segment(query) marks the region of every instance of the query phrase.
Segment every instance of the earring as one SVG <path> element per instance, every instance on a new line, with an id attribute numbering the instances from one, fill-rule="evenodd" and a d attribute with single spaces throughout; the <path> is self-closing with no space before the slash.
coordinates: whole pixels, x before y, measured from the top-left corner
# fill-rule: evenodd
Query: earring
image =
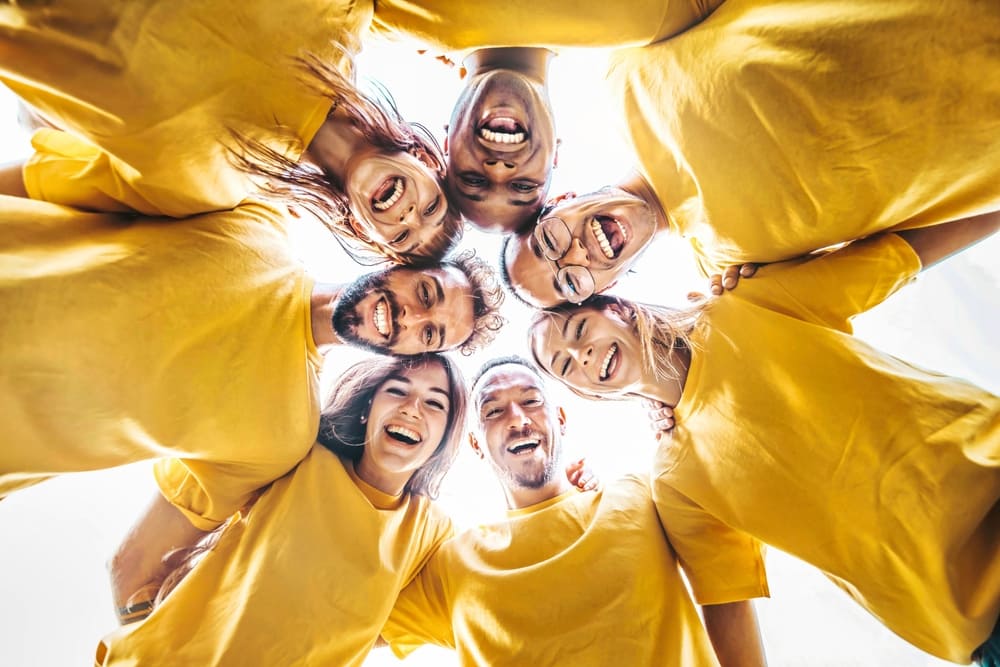
<path id="1" fill-rule="evenodd" d="M 367 421 L 367 415 L 362 415 L 360 418 L 360 422 L 361 424 L 365 424 Z"/>

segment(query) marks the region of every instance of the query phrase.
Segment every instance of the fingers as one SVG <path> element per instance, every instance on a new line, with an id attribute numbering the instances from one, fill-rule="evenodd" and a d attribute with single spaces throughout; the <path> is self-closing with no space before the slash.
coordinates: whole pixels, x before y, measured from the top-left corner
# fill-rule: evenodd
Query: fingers
<path id="1" fill-rule="evenodd" d="M 675 422 L 672 409 L 661 404 L 661 407 L 648 411 L 648 416 L 650 420 L 650 426 L 654 432 L 669 432 L 674 428 Z"/>
<path id="2" fill-rule="evenodd" d="M 712 294 L 717 296 L 722 294 L 724 290 L 723 287 L 723 276 L 719 274 L 713 274 L 710 278 L 710 290 Z"/>
<path id="3" fill-rule="evenodd" d="M 732 289 L 737 286 L 741 273 L 742 265 L 734 265 L 726 268 L 723 274 L 722 281 L 722 286 L 726 289 Z"/>
<path id="4" fill-rule="evenodd" d="M 759 266 L 758 264 L 754 263 L 746 263 L 741 265 L 739 273 L 741 277 L 748 278 L 754 276 Z"/>

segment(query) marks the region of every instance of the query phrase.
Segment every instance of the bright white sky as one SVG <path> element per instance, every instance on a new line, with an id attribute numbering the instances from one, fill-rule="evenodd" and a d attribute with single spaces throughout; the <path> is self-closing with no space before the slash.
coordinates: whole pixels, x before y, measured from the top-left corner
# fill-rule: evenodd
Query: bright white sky
<path id="1" fill-rule="evenodd" d="M 22 667 L 90 664 L 97 640 L 116 626 L 103 565 L 139 511 L 155 491 L 147 462 L 108 471 L 65 476 L 16 494 L 0 503 L 0 664 Z M 856 321 L 858 334 L 878 347 L 920 365 L 960 376 L 1000 393 L 1000 310 L 998 306 L 1000 239 L 994 238 L 928 272 L 902 293 Z M 772 597 L 757 604 L 771 667 L 884 667 L 927 667 L 947 664 L 917 651 L 885 629 L 811 568 L 773 550 L 768 560 Z M 550 85 L 562 150 L 551 193 L 573 190 L 582 193 L 616 180 L 632 163 L 618 133 L 602 87 L 603 53 L 565 50 L 553 62 Z M 626 471 L 647 469 L 655 445 L 640 404 L 586 402 L 553 385 L 550 389 L 565 407 L 570 424 L 565 443 L 570 455 L 586 455 L 592 467 L 607 481 Z M 360 61 L 361 74 L 386 84 L 406 117 L 425 123 L 440 139 L 460 84 L 456 71 L 416 52 L 416 46 L 371 43 Z M 705 287 L 679 242 L 663 241 L 646 252 L 633 276 L 619 284 L 617 292 L 635 299 L 669 304 L 682 302 L 687 291 Z M 440 502 L 462 526 L 502 516 L 503 498 L 485 465 L 464 451 L 449 477 Z M 301 229 L 302 262 L 321 280 L 348 282 L 359 272 L 323 229 Z M 491 348 L 461 362 L 468 376 L 493 355 L 527 352 L 524 338 L 528 310 L 510 299 L 504 307 L 509 323 Z M 0 163 L 28 155 L 27 137 L 17 128 L 12 95 L 0 88 Z M 411 667 L 456 665 L 450 652 L 427 647 L 402 663 Z M 474 247 L 491 262 L 497 257 L 499 237 L 469 230 L 462 245 Z M 361 354 L 337 349 L 327 360 L 325 382 L 330 382 Z M 386 650 L 380 650 L 365 663 L 370 666 L 401 664 Z"/>

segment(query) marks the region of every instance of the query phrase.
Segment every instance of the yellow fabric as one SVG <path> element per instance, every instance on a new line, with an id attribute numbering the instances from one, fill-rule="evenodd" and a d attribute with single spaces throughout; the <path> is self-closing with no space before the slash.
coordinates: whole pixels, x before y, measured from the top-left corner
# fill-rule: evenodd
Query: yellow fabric
<path id="1" fill-rule="evenodd" d="M 727 0 L 703 22 L 675 38 L 612 55 L 610 69 L 611 99 L 622 106 L 625 124 L 641 170 L 667 210 L 673 230 L 688 237 L 705 270 L 747 261 L 769 262 L 785 259 L 882 230 L 926 226 L 1000 208 L 1000 49 L 1000 2 L 965 0 Z"/>
<path id="2" fill-rule="evenodd" d="M 94 210 L 132 210 L 151 215 L 183 216 L 233 207 L 245 198 L 253 184 L 229 162 L 230 129 L 259 140 L 292 159 L 297 159 L 324 119 L 331 105 L 303 76 L 292 59 L 308 51 L 347 74 L 352 58 L 360 49 L 359 36 L 371 24 L 372 4 L 350 0 L 292 0 L 280 3 L 257 0 L 189 1 L 180 3 L 160 0 L 71 1 L 67 3 L 0 5 L 0 80 L 66 133 L 45 129 L 34 138 L 36 153 L 24 170 L 25 186 L 32 197 Z"/>
<path id="3" fill-rule="evenodd" d="M 659 524 L 646 479 L 630 476 L 608 484 L 602 492 L 588 493 L 573 491 L 536 506 L 510 514 L 507 522 L 479 527 L 444 544 L 410 586 L 402 592 L 382 635 L 400 657 L 425 642 L 456 648 L 461 665 L 518 666 L 574 665 L 693 666 L 717 664 L 698 616 L 680 576 L 676 560 Z"/>
<path id="4" fill-rule="evenodd" d="M 681 399 L 674 410 L 677 424 L 672 438 L 659 448 L 654 469 L 654 495 L 665 527 L 701 604 L 727 600 L 730 580 L 738 587 L 760 575 L 758 540 L 791 554 L 827 572 L 891 630 L 925 651 L 955 662 L 968 662 L 973 649 L 987 637 L 1000 611 L 1000 468 L 978 465 L 975 454 L 1000 452 L 1000 399 L 964 381 L 930 372 L 881 353 L 851 336 L 847 308 L 871 308 L 913 277 L 920 268 L 915 252 L 895 234 L 863 240 L 819 259 L 767 266 L 713 303 L 695 332 L 693 359 Z M 719 551 L 719 542 L 745 547 Z"/>
<path id="5" fill-rule="evenodd" d="M 312 446 L 318 423 L 318 375 L 322 360 L 311 338 L 310 300 L 312 285 L 292 254 L 282 219 L 274 209 L 255 204 L 178 221 L 83 212 L 35 200 L 0 196 L 0 405 L 0 486 L 0 496 L 40 478 L 59 473 L 100 469 L 156 457 L 179 456 L 186 461 L 161 464 L 159 472 L 165 495 L 187 510 L 198 527 L 211 528 L 239 508 L 251 491 L 288 471 Z"/>
<path id="6" fill-rule="evenodd" d="M 349 464 L 318 444 L 292 473 L 276 481 L 253 506 L 246 519 L 227 527 L 219 542 L 145 622 L 119 630 L 105 638 L 98 650 L 98 665 L 161 665 L 168 655 L 170 664 L 208 667 L 217 665 L 277 667 L 299 665 L 359 666 L 372 646 L 397 595 L 451 531 L 450 521 L 422 496 L 389 497 L 356 478 Z"/>
<path id="7" fill-rule="evenodd" d="M 599 0 L 506 0 L 500 8 L 493 2 L 456 2 L 452 0 L 377 0 L 373 27 L 384 33 L 406 33 L 442 50 L 463 50 L 493 46 L 619 47 L 648 44 L 675 35 L 701 20 L 715 9 L 723 0 L 643 0 L 629 3 L 626 10 L 620 4 Z"/>

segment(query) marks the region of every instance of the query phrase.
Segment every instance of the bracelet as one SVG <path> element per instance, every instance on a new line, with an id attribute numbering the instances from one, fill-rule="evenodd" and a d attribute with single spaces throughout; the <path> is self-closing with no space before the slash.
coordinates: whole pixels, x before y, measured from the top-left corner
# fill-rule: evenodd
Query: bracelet
<path id="1" fill-rule="evenodd" d="M 119 619 L 122 624 L 127 624 L 141 620 L 148 616 L 154 605 L 152 599 L 144 601 L 118 608 L 117 612 Z"/>

